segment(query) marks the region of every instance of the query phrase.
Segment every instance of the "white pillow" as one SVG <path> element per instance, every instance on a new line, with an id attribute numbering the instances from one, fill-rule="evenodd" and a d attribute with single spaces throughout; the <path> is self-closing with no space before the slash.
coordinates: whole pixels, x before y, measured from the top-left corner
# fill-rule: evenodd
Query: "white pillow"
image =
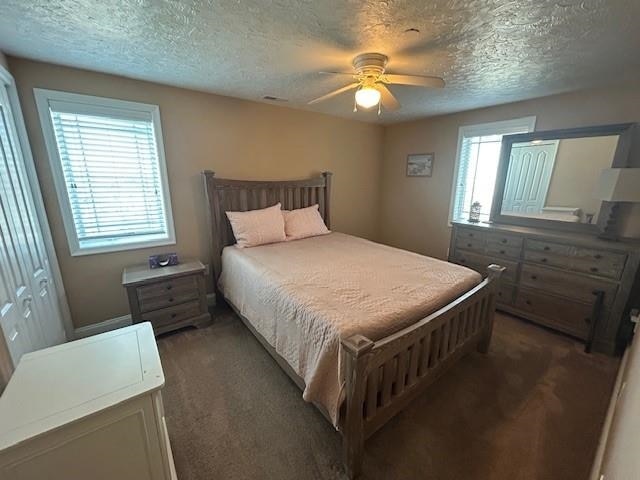
<path id="1" fill-rule="evenodd" d="M 273 206 L 263 209 L 240 212 L 227 211 L 226 214 L 230 222 L 237 244 L 238 248 L 252 247 L 260 245 L 285 241 L 286 239 L 283 216 L 280 203 Z"/>
<path id="2" fill-rule="evenodd" d="M 326 226 L 319 212 L 319 204 L 315 205 L 305 208 L 282 212 L 284 217 L 286 238 L 288 240 L 293 240 L 327 234 L 331 232 Z"/>

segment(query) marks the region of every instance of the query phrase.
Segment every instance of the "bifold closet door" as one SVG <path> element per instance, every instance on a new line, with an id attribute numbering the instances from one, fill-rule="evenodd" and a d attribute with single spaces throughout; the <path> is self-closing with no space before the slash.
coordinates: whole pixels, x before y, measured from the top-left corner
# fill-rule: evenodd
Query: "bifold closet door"
<path id="1" fill-rule="evenodd" d="M 65 341 L 65 334 L 54 285 L 51 279 L 48 259 L 35 209 L 6 87 L 0 88 L 0 281 L 0 319 L 5 339 L 15 366 L 24 353 L 60 343 Z"/>

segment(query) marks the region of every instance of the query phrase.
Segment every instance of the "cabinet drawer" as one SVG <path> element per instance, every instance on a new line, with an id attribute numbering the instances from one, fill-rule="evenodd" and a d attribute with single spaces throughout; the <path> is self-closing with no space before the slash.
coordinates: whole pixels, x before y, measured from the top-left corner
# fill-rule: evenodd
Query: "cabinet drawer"
<path id="1" fill-rule="evenodd" d="M 525 264 L 523 264 L 520 284 L 549 292 L 553 294 L 560 292 L 568 297 L 591 305 L 595 301 L 594 290 L 600 290 L 604 291 L 604 304 L 609 305 L 613 302 L 617 289 L 617 285 L 603 280 L 599 280 L 556 270 Z"/>
<path id="2" fill-rule="evenodd" d="M 515 303 L 515 307 L 534 316 L 535 321 L 544 325 L 570 334 L 583 339 L 586 339 L 589 329 L 592 308 L 589 304 L 567 300 L 568 299 L 543 294 L 525 289 L 520 289 L 517 293 Z"/>
<path id="3" fill-rule="evenodd" d="M 198 316 L 201 312 L 199 301 L 193 301 L 162 309 L 144 313 L 141 316 L 143 321 L 150 321 L 153 325 L 154 328 L 162 327 L 166 325 L 172 324 Z"/>
<path id="4" fill-rule="evenodd" d="M 528 239 L 525 247 L 527 250 L 531 250 L 553 254 L 570 256 L 571 252 L 571 246 L 550 242 L 535 240 L 530 240 Z"/>
<path id="5" fill-rule="evenodd" d="M 505 245 L 494 243 L 487 243 L 485 250 L 487 254 L 497 258 L 520 259 L 521 246 L 513 246 Z"/>
<path id="6" fill-rule="evenodd" d="M 511 284 L 507 283 L 501 281 L 497 293 L 497 301 L 499 304 L 512 305 L 514 301 L 515 291 L 515 286 Z"/>
<path id="7" fill-rule="evenodd" d="M 571 269 L 591 274 L 615 279 L 619 279 L 623 271 L 626 260 L 626 254 L 622 254 L 589 249 L 577 248 L 575 254 L 574 261 Z"/>
<path id="8" fill-rule="evenodd" d="M 522 237 L 497 233 L 491 233 L 486 235 L 486 240 L 489 245 L 489 243 L 508 247 L 513 247 L 519 249 L 522 247 L 523 241 Z"/>
<path id="9" fill-rule="evenodd" d="M 518 263 L 516 262 L 488 257 L 468 252 L 457 251 L 454 259 L 455 263 L 461 264 L 479 272 L 484 276 L 486 276 L 487 268 L 490 264 L 498 264 L 506 268 L 501 279 L 515 283 L 517 278 Z"/>
<path id="10" fill-rule="evenodd" d="M 466 238 L 456 237 L 456 247 L 462 249 L 472 250 L 480 253 L 484 252 L 484 240 L 475 238 Z"/>
<path id="11" fill-rule="evenodd" d="M 569 268 L 570 262 L 570 257 L 565 256 L 561 255 L 549 254 L 551 253 L 535 250 L 525 250 L 524 256 L 526 261 L 552 266 L 564 268 Z"/>

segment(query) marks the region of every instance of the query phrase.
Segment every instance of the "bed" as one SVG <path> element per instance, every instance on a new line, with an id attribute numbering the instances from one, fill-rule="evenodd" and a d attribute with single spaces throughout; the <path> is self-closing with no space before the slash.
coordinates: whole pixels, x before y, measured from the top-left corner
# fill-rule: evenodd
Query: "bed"
<path id="1" fill-rule="evenodd" d="M 209 215 L 212 252 L 211 262 L 217 295 L 228 303 L 283 369 L 303 391 L 304 400 L 312 402 L 342 434 L 345 468 L 351 478 L 357 477 L 361 470 L 364 440 L 375 432 L 469 350 L 487 351 L 492 333 L 496 289 L 503 267 L 489 265 L 486 279 L 466 268 L 336 232 L 316 237 L 245 249 L 237 248 L 225 211 L 243 211 L 263 208 L 280 202 L 285 210 L 317 205 L 325 223 L 330 227 L 331 174 L 327 172 L 316 178 L 298 181 L 243 181 L 216 178 L 212 171 L 204 173 Z"/>

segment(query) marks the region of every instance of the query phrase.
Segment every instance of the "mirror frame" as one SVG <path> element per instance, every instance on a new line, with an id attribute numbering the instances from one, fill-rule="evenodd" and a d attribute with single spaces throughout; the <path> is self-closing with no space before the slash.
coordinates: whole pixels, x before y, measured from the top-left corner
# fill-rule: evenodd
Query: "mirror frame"
<path id="1" fill-rule="evenodd" d="M 632 123 L 605 125 L 553 130 L 507 135 L 503 136 L 499 163 L 490 218 L 491 223 L 515 225 L 529 227 L 536 227 L 577 232 L 597 234 L 605 234 L 616 225 L 619 202 L 612 202 L 602 201 L 598 217 L 597 224 L 588 224 L 522 217 L 501 214 L 502 205 L 508 170 L 511 150 L 514 143 L 527 142 L 538 140 L 558 140 L 572 138 L 619 135 L 619 139 L 611 166 L 613 168 L 622 168 L 629 167 L 629 156 L 637 124 Z"/>

